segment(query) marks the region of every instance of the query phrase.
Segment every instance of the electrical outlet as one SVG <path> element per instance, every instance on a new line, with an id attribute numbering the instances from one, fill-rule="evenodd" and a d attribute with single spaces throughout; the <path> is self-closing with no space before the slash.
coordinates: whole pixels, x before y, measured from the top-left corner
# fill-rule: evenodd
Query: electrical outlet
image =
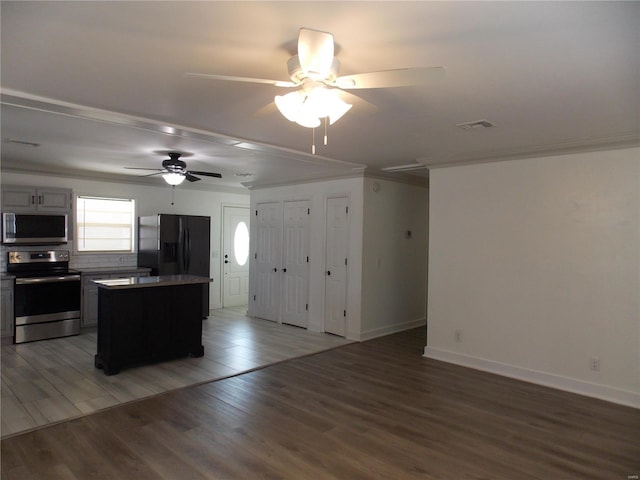
<path id="1" fill-rule="evenodd" d="M 590 360 L 590 370 L 593 371 L 600 371 L 600 359 L 596 357 L 591 357 Z"/>
<path id="2" fill-rule="evenodd" d="M 457 343 L 461 343 L 462 341 L 462 334 L 461 330 L 455 330 L 454 335 L 455 340 Z"/>

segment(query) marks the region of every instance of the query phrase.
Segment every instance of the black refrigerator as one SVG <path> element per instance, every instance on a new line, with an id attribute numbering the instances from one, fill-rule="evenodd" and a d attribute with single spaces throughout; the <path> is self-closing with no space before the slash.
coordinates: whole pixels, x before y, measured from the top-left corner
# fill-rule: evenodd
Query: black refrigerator
<path id="1" fill-rule="evenodd" d="M 210 278 L 210 216 L 199 216 L 164 214 L 157 214 L 149 216 L 140 216 L 138 223 L 138 266 L 151 268 L 151 276 L 163 275 L 188 274 Z M 205 283 L 203 299 L 203 319 L 209 315 L 209 285 Z"/>

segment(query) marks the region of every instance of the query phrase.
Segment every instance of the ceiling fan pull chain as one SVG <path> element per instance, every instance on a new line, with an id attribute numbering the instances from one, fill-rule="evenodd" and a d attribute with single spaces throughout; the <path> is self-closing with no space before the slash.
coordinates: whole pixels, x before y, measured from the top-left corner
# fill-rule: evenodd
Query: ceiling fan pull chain
<path id="1" fill-rule="evenodd" d="M 311 151 L 315 156 L 315 128 L 312 128 L 312 147 Z"/>
<path id="2" fill-rule="evenodd" d="M 324 117 L 324 131 L 325 129 L 324 136 L 324 144 L 325 146 L 328 145 L 328 136 L 327 132 L 328 126 L 328 122 L 327 118 L 329 117 Z"/>
<path id="3" fill-rule="evenodd" d="M 174 199 L 175 185 L 172 185 L 171 194 L 171 204 L 173 207 L 174 203 Z"/>

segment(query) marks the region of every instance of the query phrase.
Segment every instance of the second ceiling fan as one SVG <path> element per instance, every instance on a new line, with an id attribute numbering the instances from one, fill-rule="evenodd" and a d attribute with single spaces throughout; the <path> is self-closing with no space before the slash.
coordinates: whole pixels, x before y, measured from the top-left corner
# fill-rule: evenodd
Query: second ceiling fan
<path id="1" fill-rule="evenodd" d="M 202 171 L 187 170 L 187 164 L 179 158 L 183 155 L 179 152 L 168 152 L 170 159 L 165 159 L 162 163 L 162 169 L 155 169 L 136 167 L 124 167 L 128 169 L 141 170 L 153 170 L 157 172 L 146 176 L 161 175 L 168 184 L 173 186 L 178 185 L 184 181 L 185 179 L 190 182 L 200 181 L 201 179 L 195 175 L 222 178 L 222 174 Z"/>

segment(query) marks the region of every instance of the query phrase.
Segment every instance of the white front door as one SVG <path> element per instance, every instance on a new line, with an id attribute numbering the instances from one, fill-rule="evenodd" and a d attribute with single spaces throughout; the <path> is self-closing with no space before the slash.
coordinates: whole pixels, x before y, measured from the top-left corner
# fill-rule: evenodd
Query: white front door
<path id="1" fill-rule="evenodd" d="M 224 206 L 223 212 L 223 307 L 247 305 L 249 292 L 249 208 L 243 207 L 234 207 Z"/>
<path id="2" fill-rule="evenodd" d="M 282 297 L 281 322 L 307 328 L 309 253 L 309 227 L 310 212 L 309 208 L 310 202 L 306 201 L 285 201 L 283 215 L 283 253 L 282 276 Z"/>
<path id="3" fill-rule="evenodd" d="M 347 284 L 348 252 L 348 199 L 344 197 L 327 199 L 325 243 L 326 247 L 325 260 L 325 331 L 341 336 L 346 336 L 346 319 L 347 315 L 346 304 L 347 295 L 346 288 Z"/>
<path id="4" fill-rule="evenodd" d="M 257 224 L 256 232 L 254 261 L 255 267 L 255 283 L 256 287 L 253 299 L 253 314 L 258 317 L 278 322 L 280 310 L 280 297 L 281 293 L 280 286 L 282 273 L 280 271 L 282 260 L 282 226 L 283 222 L 282 211 L 282 202 L 269 202 L 257 204 L 257 213 L 254 218 Z"/>

